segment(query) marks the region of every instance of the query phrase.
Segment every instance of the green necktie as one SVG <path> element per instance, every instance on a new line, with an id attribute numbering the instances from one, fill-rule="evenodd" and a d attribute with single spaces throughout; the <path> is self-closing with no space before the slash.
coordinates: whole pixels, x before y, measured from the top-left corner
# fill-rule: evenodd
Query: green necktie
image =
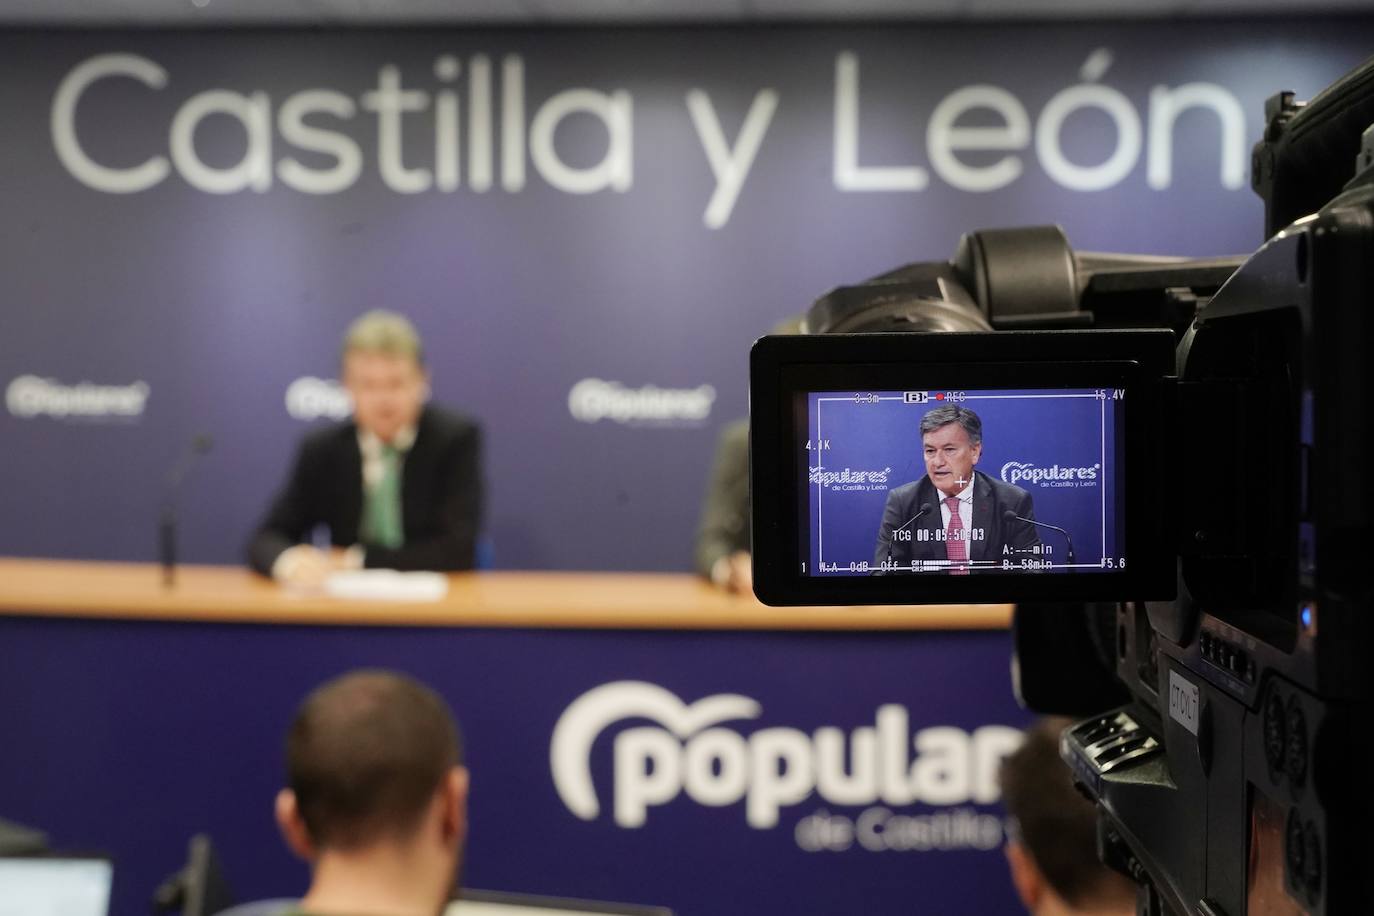
<path id="1" fill-rule="evenodd" d="M 364 509 L 360 527 L 360 539 L 365 544 L 387 548 L 399 548 L 404 541 L 401 500 L 401 452 L 391 445 L 383 444 L 380 453 L 382 473 L 373 485 L 366 488 Z"/>

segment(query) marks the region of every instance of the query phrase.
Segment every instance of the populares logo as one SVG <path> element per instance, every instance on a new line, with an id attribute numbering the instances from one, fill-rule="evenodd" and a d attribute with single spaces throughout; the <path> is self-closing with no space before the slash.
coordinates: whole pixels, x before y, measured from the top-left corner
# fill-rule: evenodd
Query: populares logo
<path id="1" fill-rule="evenodd" d="M 32 375 L 23 375 L 12 380 L 6 390 L 6 406 L 11 415 L 25 419 L 47 416 L 58 420 L 132 420 L 144 415 L 151 388 L 147 382 L 137 381 L 127 385 L 102 385 L 84 381 L 71 385 Z"/>
<path id="2" fill-rule="evenodd" d="M 291 417 L 298 420 L 311 421 L 324 417 L 340 421 L 351 415 L 353 407 L 350 395 L 337 380 L 307 376 L 294 380 L 286 389 L 285 400 L 286 410 Z"/>
<path id="3" fill-rule="evenodd" d="M 612 818 L 620 828 L 645 826 L 651 808 L 668 804 L 683 794 L 699 805 L 718 808 L 743 801 L 746 823 L 758 831 L 777 827 L 781 811 L 816 796 L 833 806 L 872 806 L 852 820 L 823 809 L 803 819 L 796 827 L 797 844 L 808 851 L 845 848 L 854 841 L 868 849 L 996 848 L 1003 838 L 999 819 L 971 808 L 916 816 L 898 815 L 886 806 L 991 804 L 1000 797 L 996 772 L 1002 758 L 1021 744 L 1020 730 L 993 724 L 970 731 L 941 725 L 911 732 L 907 708 L 897 703 L 878 707 L 873 723 L 850 730 L 825 725 L 810 733 L 791 727 L 765 727 L 746 734 L 723 723 L 760 719 L 764 709 L 755 699 L 736 694 L 711 695 L 689 705 L 668 690 L 648 682 L 622 681 L 597 686 L 574 701 L 557 721 L 549 752 L 554 788 L 569 811 L 584 820 L 595 820 L 602 811 L 592 772 L 592 746 L 613 724 L 633 718 L 652 722 L 618 731 L 612 743 Z"/>
<path id="4" fill-rule="evenodd" d="M 1043 487 L 1066 486 L 1096 486 L 1101 468 L 1100 462 L 1086 467 L 1061 466 L 1057 464 L 1047 467 L 1040 467 L 1028 462 L 1010 461 L 1003 465 L 1000 472 L 1002 481 L 1013 484 L 1037 485 Z"/>
<path id="5" fill-rule="evenodd" d="M 888 467 L 881 470 L 854 470 L 847 467 L 840 471 L 833 471 L 818 465 L 809 468 L 809 480 L 811 485 L 841 490 L 868 490 L 873 489 L 886 490 L 892 468 Z"/>
<path id="6" fill-rule="evenodd" d="M 627 425 L 697 425 L 708 418 L 716 395 L 714 387 L 708 384 L 689 389 L 670 389 L 649 385 L 631 389 L 618 382 L 589 378 L 577 382 L 568 393 L 568 405 L 571 415 L 581 422 L 594 423 L 606 418 Z"/>

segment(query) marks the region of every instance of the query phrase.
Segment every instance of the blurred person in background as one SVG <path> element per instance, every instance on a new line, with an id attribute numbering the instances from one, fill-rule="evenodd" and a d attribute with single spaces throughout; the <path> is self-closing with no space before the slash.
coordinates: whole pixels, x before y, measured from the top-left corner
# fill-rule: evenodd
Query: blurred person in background
<path id="1" fill-rule="evenodd" d="M 747 420 L 738 420 L 726 425 L 720 436 L 696 541 L 695 564 L 697 572 L 720 588 L 733 592 L 752 592 L 752 573 L 748 462 L 749 446 L 749 425 Z"/>
<path id="2" fill-rule="evenodd" d="M 752 568 L 749 487 L 749 425 L 747 420 L 736 420 L 727 425 L 720 434 L 696 538 L 693 564 L 697 572 L 717 587 L 733 593 L 752 593 Z M 776 335 L 804 333 L 804 317 L 795 315 L 776 325 L 770 333 Z"/>
<path id="3" fill-rule="evenodd" d="M 1058 755 L 1059 736 L 1072 723 L 1068 718 L 1043 718 L 1027 730 L 1023 745 L 1001 763 L 1001 790 L 1011 824 L 1005 849 L 1015 890 L 1031 916 L 1133 916 L 1136 912 L 1136 887 L 1129 879 L 1100 863 L 1097 856 L 1096 807 L 1074 788 L 1070 770 Z"/>
<path id="4" fill-rule="evenodd" d="M 429 378 L 418 333 L 405 317 L 391 312 L 372 311 L 355 320 L 346 333 L 342 350 L 342 380 L 353 401 L 353 420 L 311 433 L 302 443 L 287 481 L 250 542 L 248 554 L 251 567 L 288 585 L 318 586 L 333 570 L 367 568 L 455 571 L 473 569 L 481 514 L 480 430 L 473 421 L 429 404 Z"/>

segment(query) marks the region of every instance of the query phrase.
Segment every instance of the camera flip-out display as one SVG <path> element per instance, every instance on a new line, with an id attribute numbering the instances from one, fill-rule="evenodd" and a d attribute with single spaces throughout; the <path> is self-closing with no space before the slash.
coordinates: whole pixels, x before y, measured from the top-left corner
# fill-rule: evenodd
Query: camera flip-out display
<path id="1" fill-rule="evenodd" d="M 1151 507 L 1159 476 L 1152 457 L 1174 342 L 1168 331 L 831 336 L 825 339 L 765 338 L 754 347 L 753 404 L 787 405 L 777 412 L 755 410 L 752 449 L 756 506 L 775 505 L 781 510 L 755 529 L 756 589 L 764 600 L 779 603 L 930 603 L 942 600 L 1023 600 L 1028 590 L 1047 598 L 1113 597 L 1127 593 L 1167 596 L 1171 582 L 1171 555 L 1160 541 L 1161 520 Z"/>
<path id="2" fill-rule="evenodd" d="M 1118 440 L 1127 395 L 1124 388 L 1000 389 L 948 388 L 933 390 L 807 392 L 806 452 L 809 553 L 801 571 L 812 576 L 913 574 L 1100 573 L 1126 568 L 1118 479 L 1124 466 Z"/>

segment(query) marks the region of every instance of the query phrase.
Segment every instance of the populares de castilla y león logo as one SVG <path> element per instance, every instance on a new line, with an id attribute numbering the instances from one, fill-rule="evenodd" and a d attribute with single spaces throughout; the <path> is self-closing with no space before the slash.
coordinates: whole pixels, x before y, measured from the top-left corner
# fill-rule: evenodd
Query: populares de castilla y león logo
<path id="1" fill-rule="evenodd" d="M 892 469 L 888 466 L 880 470 L 857 470 L 846 467 L 838 471 L 828 469 L 823 466 L 818 465 L 809 468 L 809 484 L 836 489 L 886 489 Z"/>
<path id="2" fill-rule="evenodd" d="M 1100 462 L 1089 466 L 1063 466 L 1056 464 L 1046 467 L 1035 466 L 1032 462 L 1007 461 L 1002 467 L 1000 473 L 1002 481 L 1013 484 L 1036 485 L 1043 487 L 1071 485 L 1095 486 L 1098 479 L 1101 467 Z"/>
<path id="3" fill-rule="evenodd" d="M 912 731 L 907 707 L 894 703 L 878 706 L 871 723 L 849 730 L 823 725 L 809 733 L 793 727 L 771 726 L 744 732 L 738 723 L 760 719 L 765 711 L 757 700 L 738 694 L 716 694 L 688 704 L 658 684 L 621 680 L 596 687 L 570 703 L 555 725 L 550 748 L 551 771 L 557 794 L 571 813 L 590 822 L 603 814 L 592 767 L 592 745 L 615 724 L 629 719 L 650 721 L 620 730 L 613 737 L 610 816 L 620 828 L 642 828 L 654 810 L 683 796 L 700 806 L 721 807 L 743 802 L 744 822 L 757 831 L 777 828 L 782 812 L 815 798 L 835 808 L 867 808 L 852 817 L 822 808 L 795 825 L 798 844 L 809 851 L 842 846 L 814 839 L 818 818 L 824 819 L 826 838 L 840 834 L 868 849 L 994 848 L 1003 842 L 1000 819 L 970 807 L 938 809 L 995 803 L 1000 797 L 996 775 L 1001 759 L 1021 743 L 1020 730 L 1002 725 L 985 725 L 970 732 L 952 726 L 932 726 Z M 913 816 L 899 810 L 916 804 L 937 810 Z"/>
<path id="4" fill-rule="evenodd" d="M 141 380 L 123 385 L 99 384 L 86 381 L 70 384 L 53 379 L 34 375 L 22 375 L 12 380 L 5 389 L 6 408 L 12 416 L 22 419 L 48 417 L 57 420 L 85 421 L 136 420 L 145 414 L 151 390 L 149 383 Z"/>

